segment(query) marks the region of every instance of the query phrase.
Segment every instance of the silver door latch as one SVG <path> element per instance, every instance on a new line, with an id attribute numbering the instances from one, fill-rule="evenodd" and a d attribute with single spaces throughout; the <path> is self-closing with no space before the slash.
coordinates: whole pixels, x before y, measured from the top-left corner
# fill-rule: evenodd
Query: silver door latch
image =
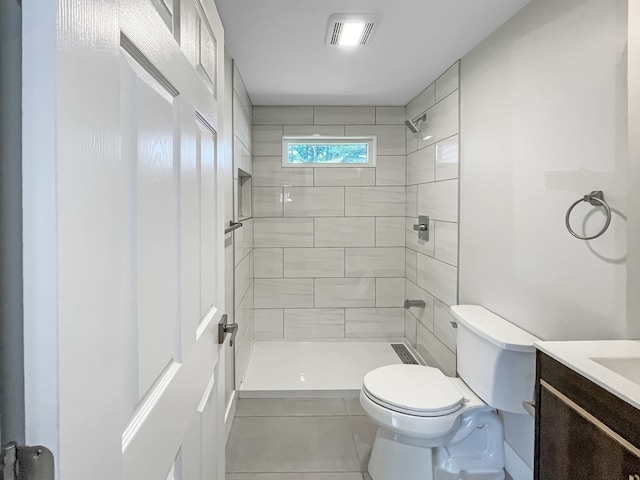
<path id="1" fill-rule="evenodd" d="M 418 231 L 418 235 L 419 239 L 427 241 L 429 240 L 429 216 L 423 215 L 419 215 L 418 219 L 418 223 L 413 225 L 413 230 Z"/>
<path id="2" fill-rule="evenodd" d="M 221 319 L 218 325 L 218 343 L 222 345 L 225 341 L 227 333 L 231 333 L 230 346 L 233 346 L 238 329 L 238 323 L 228 323 L 228 319 L 227 314 L 224 314 Z"/>
<path id="3" fill-rule="evenodd" d="M 2 447 L 0 454 L 0 480 L 54 480 L 55 475 L 54 460 L 53 454 L 48 448 L 41 446 L 18 446 L 15 442 L 11 442 Z"/>

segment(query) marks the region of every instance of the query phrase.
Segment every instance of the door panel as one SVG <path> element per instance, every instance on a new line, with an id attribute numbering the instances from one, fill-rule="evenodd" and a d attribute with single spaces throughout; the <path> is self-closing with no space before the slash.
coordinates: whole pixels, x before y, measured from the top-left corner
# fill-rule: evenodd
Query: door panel
<path id="1" fill-rule="evenodd" d="M 135 336 L 137 347 L 137 400 L 142 399 L 165 370 L 169 368 L 180 352 L 176 352 L 177 298 L 176 294 L 177 276 L 176 192 L 174 182 L 174 147 L 173 143 L 175 110 L 174 97 L 151 73 L 124 51 L 124 56 L 121 93 L 129 102 L 128 106 L 122 103 L 126 112 L 121 123 L 123 135 L 130 143 L 123 141 L 123 162 L 130 166 L 133 177 L 131 233 L 128 237 L 133 245 L 135 271 L 131 272 L 135 281 L 136 302 L 129 311 L 133 314 L 130 320 L 138 326 L 128 331 Z M 135 132 L 131 136 L 125 132 Z"/>
<path id="2" fill-rule="evenodd" d="M 216 136 L 211 126 L 206 124 L 203 118 L 199 118 L 197 122 L 198 126 L 198 145 L 200 172 L 201 194 L 201 217 L 200 221 L 201 229 L 201 312 L 202 316 L 211 308 L 218 303 L 218 293 L 217 276 L 219 269 L 217 257 L 222 239 L 216 230 L 219 223 L 216 207 Z"/>
<path id="3" fill-rule="evenodd" d="M 25 363 L 30 381 L 26 388 L 29 424 L 27 441 L 50 445 L 55 452 L 59 479 L 217 479 L 224 470 L 224 419 L 221 413 L 225 366 L 217 340 L 217 324 L 224 311 L 223 202 L 220 180 L 218 101 L 224 96 L 218 92 L 223 31 L 212 0 L 171 2 L 144 0 L 23 0 L 34 41 L 26 49 L 28 105 L 34 113 L 25 116 L 28 128 L 22 141 L 33 146 L 41 136 L 44 147 L 27 149 L 23 171 L 28 199 L 25 211 L 25 302 L 36 306 L 25 315 L 25 331 L 30 334 Z M 55 57 L 53 61 L 39 59 L 45 51 Z"/>

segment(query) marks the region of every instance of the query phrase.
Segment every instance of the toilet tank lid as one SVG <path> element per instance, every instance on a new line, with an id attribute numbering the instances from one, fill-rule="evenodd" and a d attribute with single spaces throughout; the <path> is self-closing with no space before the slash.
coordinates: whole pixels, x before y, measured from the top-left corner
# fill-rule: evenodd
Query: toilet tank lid
<path id="1" fill-rule="evenodd" d="M 457 305 L 451 307 L 451 312 L 456 319 L 464 326 L 482 338 L 502 349 L 526 352 L 531 352 L 535 351 L 534 343 L 541 340 L 495 314 L 478 305 Z"/>

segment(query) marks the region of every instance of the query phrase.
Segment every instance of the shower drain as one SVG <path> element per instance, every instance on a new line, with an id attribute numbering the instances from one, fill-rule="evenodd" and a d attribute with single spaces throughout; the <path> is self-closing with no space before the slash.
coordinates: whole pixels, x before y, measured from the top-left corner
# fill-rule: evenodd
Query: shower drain
<path id="1" fill-rule="evenodd" d="M 391 344 L 391 346 L 401 360 L 403 364 L 419 364 L 404 344 Z"/>

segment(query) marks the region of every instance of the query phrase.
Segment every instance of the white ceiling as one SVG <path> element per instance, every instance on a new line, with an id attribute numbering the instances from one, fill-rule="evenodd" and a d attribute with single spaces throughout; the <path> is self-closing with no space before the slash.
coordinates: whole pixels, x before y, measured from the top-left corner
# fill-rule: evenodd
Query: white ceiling
<path id="1" fill-rule="evenodd" d="M 215 0 L 225 28 L 225 39 L 229 52 L 236 62 L 254 105 L 406 105 L 452 63 L 463 56 L 526 4 L 527 0 Z M 356 49 L 346 49 L 324 44 L 329 16 L 336 13 L 359 13 L 380 15 L 380 21 L 369 45 Z"/>

